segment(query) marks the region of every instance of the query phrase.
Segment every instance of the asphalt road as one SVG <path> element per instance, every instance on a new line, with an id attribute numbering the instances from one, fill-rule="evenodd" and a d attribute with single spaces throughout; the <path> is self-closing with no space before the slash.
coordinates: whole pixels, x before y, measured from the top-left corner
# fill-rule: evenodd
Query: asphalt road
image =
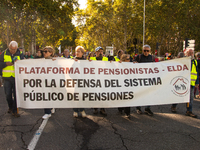
<path id="1" fill-rule="evenodd" d="M 86 109 L 87 118 L 72 118 L 73 110 L 71 109 L 56 109 L 56 113 L 49 119 L 35 147 L 36 150 L 142 150 L 200 150 L 200 99 L 195 99 L 193 106 L 193 113 L 198 115 L 197 119 L 185 116 L 185 110 L 186 112 L 185 104 L 179 104 L 177 110 L 176 114 L 171 113 L 169 105 L 152 106 L 151 108 L 155 115 L 151 117 L 144 114 L 140 115 L 136 114 L 135 108 L 131 108 L 131 116 L 130 120 L 124 117 L 124 115 L 119 114 L 117 108 L 113 108 L 105 109 L 109 116 L 104 117 L 99 114 L 94 117 L 92 109 Z M 10 114 L 7 113 L 8 108 L 3 89 L 4 88 L 0 86 L 0 150 L 19 150 L 27 149 L 36 132 L 43 122 L 42 117 L 44 113 L 42 109 L 18 109 L 21 116 L 20 118 L 15 118 Z M 143 106 L 141 110 L 145 110 Z"/>

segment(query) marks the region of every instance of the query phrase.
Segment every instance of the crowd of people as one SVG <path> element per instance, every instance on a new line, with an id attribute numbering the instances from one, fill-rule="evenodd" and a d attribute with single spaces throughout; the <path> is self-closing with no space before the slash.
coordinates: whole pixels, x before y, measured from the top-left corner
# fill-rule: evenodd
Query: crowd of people
<path id="1" fill-rule="evenodd" d="M 87 59 L 91 61 L 116 61 L 120 63 L 122 62 L 143 63 L 150 63 L 159 61 L 157 57 L 151 55 L 151 47 L 148 45 L 144 45 L 142 49 L 142 53 L 132 58 L 129 54 L 125 54 L 123 50 L 118 50 L 117 56 L 111 56 L 105 57 L 103 48 L 99 46 L 95 50 L 95 52 L 90 52 L 87 57 L 85 54 L 85 49 L 81 46 L 77 46 L 75 50 L 75 57 L 71 56 L 68 48 L 64 50 L 63 54 L 55 54 L 55 50 L 50 46 L 46 46 L 43 50 L 38 50 L 36 55 L 32 56 L 30 52 L 22 53 L 22 48 L 18 47 L 18 43 L 15 41 L 11 41 L 8 48 L 0 55 L 0 69 L 1 75 L 3 79 L 3 85 L 8 105 L 8 113 L 11 113 L 15 117 L 20 117 L 20 116 L 17 110 L 16 100 L 15 77 L 15 70 L 14 65 L 15 61 L 25 59 L 36 59 L 40 58 L 47 59 L 51 59 L 54 57 L 63 57 L 67 59 L 74 59 L 74 61 L 81 60 L 85 60 Z M 191 57 L 191 73 L 190 102 L 186 104 L 186 110 L 187 110 L 185 115 L 190 117 L 197 118 L 197 115 L 192 113 L 192 108 L 194 96 L 200 97 L 199 77 L 200 75 L 200 52 L 195 54 L 196 60 L 194 56 L 194 51 L 191 49 L 189 49 L 184 52 L 180 52 L 176 58 L 186 57 L 184 56 Z M 73 117 L 78 117 L 80 113 L 83 118 L 87 116 L 84 108 L 73 108 L 74 114 L 73 112 Z M 54 108 L 50 109 L 44 108 L 44 114 L 43 119 L 50 118 L 52 113 L 56 113 Z M 130 107 L 119 107 L 117 111 L 122 114 L 124 110 L 126 117 L 130 117 Z M 146 106 L 144 112 L 144 113 L 152 117 L 153 113 L 151 110 L 150 106 Z M 99 113 L 105 116 L 107 115 L 105 108 L 99 108 Z M 174 113 L 178 112 L 176 110 L 177 104 L 172 104 L 171 109 L 172 112 Z M 136 107 L 136 111 L 139 115 L 143 113 L 140 106 Z M 172 60 L 171 54 L 167 54 L 165 60 Z M 98 114 L 98 108 L 94 108 L 93 114 Z M 198 90 L 198 96 L 195 95 Z"/>

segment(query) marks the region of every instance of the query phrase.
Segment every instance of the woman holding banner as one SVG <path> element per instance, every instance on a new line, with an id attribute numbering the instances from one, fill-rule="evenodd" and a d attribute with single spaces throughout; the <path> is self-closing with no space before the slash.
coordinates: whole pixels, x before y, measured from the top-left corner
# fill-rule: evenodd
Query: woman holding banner
<path id="1" fill-rule="evenodd" d="M 122 54 L 120 58 L 120 62 L 119 60 L 120 64 L 122 62 L 130 62 L 130 55 L 128 54 Z M 123 109 L 125 114 L 126 114 L 126 117 L 130 118 L 130 107 L 125 107 L 121 108 L 119 109 L 119 108 L 117 109 L 121 110 L 120 112 L 122 113 L 122 111 Z"/>
<path id="2" fill-rule="evenodd" d="M 81 60 L 85 60 L 84 55 L 83 57 L 85 50 L 82 46 L 77 46 L 75 49 L 75 55 L 76 55 L 74 59 L 76 61 Z M 73 117 L 78 117 L 78 113 L 79 111 L 84 119 L 86 116 L 85 109 L 83 108 L 73 108 L 74 114 L 73 112 Z"/>
<path id="3" fill-rule="evenodd" d="M 43 51 L 43 55 L 45 59 L 52 59 L 54 54 L 54 50 L 55 51 L 51 46 L 47 46 L 43 49 L 42 53 Z M 46 108 L 45 110 L 44 108 L 45 115 L 41 118 L 45 119 L 49 119 L 47 118 L 51 117 L 51 113 L 55 113 L 55 109 L 54 108 L 52 109 Z"/>

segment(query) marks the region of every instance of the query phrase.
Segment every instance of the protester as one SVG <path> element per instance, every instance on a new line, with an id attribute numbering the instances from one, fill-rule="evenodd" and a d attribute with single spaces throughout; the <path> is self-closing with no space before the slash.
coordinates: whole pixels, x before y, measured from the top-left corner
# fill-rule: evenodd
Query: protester
<path id="1" fill-rule="evenodd" d="M 65 49 L 63 53 L 63 56 L 61 57 L 68 58 L 74 58 L 71 56 L 70 55 L 69 49 Z"/>
<path id="2" fill-rule="evenodd" d="M 96 57 L 90 57 L 90 60 L 107 61 L 108 61 L 108 58 L 103 56 L 103 48 L 99 46 L 100 47 L 98 47 L 95 49 Z M 100 108 L 100 112 L 101 114 L 106 116 L 108 114 L 106 113 L 104 108 Z M 97 114 L 98 114 L 98 108 L 94 108 L 94 112 L 92 113 Z"/>
<path id="3" fill-rule="evenodd" d="M 19 49 L 22 54 L 23 52 L 23 48 L 21 47 L 17 48 Z"/>
<path id="4" fill-rule="evenodd" d="M 35 56 L 35 59 L 43 58 L 43 55 L 42 50 L 38 50 L 37 52 L 37 56 Z"/>
<path id="5" fill-rule="evenodd" d="M 120 57 L 124 54 L 124 51 L 122 50 L 118 50 L 117 54 L 118 55 L 114 57 L 114 61 L 120 61 Z"/>
<path id="6" fill-rule="evenodd" d="M 43 50 L 43 54 L 45 59 L 52 59 L 54 54 L 54 50 L 55 51 L 51 46 L 46 46 Z M 53 108 L 54 109 L 45 108 L 44 111 L 45 115 L 41 118 L 45 119 L 49 119 L 47 118 L 51 117 L 51 113 L 55 113 L 55 109 Z"/>
<path id="7" fill-rule="evenodd" d="M 155 62 L 159 62 L 159 60 L 156 54 L 155 56 L 154 54 Z"/>
<path id="8" fill-rule="evenodd" d="M 193 102 L 194 96 L 194 87 L 198 87 L 199 85 L 199 81 L 198 68 L 198 64 L 196 60 L 194 58 L 194 51 L 191 49 L 189 49 L 184 52 L 185 54 L 185 56 L 190 57 L 191 57 L 191 79 L 190 86 L 191 84 L 190 89 L 190 102 L 188 103 L 186 103 L 186 108 L 187 110 L 185 115 L 188 116 L 195 118 L 197 118 L 197 115 L 196 115 L 192 113 Z M 177 104 L 173 104 L 174 111 L 171 111 L 175 113 L 176 112 L 176 108 Z"/>
<path id="9" fill-rule="evenodd" d="M 151 47 L 148 45 L 144 45 L 142 51 L 143 54 L 137 55 L 135 59 L 135 62 L 142 63 L 144 63 L 155 62 L 155 58 L 151 55 L 150 56 Z M 145 109 L 145 113 L 150 116 L 154 115 L 153 114 L 153 113 L 150 108 L 150 106 L 146 106 Z M 141 107 L 136 107 L 136 110 L 138 114 L 142 114 Z"/>
<path id="10" fill-rule="evenodd" d="M 170 52 L 166 58 L 164 59 L 169 60 L 173 59 L 173 57 Z"/>
<path id="11" fill-rule="evenodd" d="M 15 71 L 14 64 L 17 60 L 21 60 L 24 59 L 24 55 L 22 54 L 18 48 L 18 43 L 15 41 L 11 41 L 9 45 L 9 48 L 4 51 L 0 56 L 0 69 L 2 69 L 2 76 L 4 80 L 4 90 L 6 95 L 6 99 L 8 104 L 9 110 L 8 108 L 8 113 L 13 113 L 11 114 L 15 117 L 20 117 L 20 116 L 17 112 L 16 97 L 15 80 Z"/>
<path id="12" fill-rule="evenodd" d="M 59 53 L 58 56 L 59 57 L 63 57 L 63 53 Z"/>
<path id="13" fill-rule="evenodd" d="M 198 76 L 200 76 L 200 52 L 197 52 L 195 55 L 197 60 L 198 66 Z M 200 98 L 200 82 L 198 87 L 195 87 L 194 91 L 194 95 L 196 98 Z M 196 91 L 198 90 L 198 95 L 196 95 Z"/>
<path id="14" fill-rule="evenodd" d="M 114 57 L 114 61 L 118 61 L 116 62 L 120 61 L 121 56 L 125 53 L 124 52 L 123 50 L 118 50 L 117 55 L 118 53 L 118 55 Z M 122 115 L 122 112 L 124 109 L 125 108 L 119 107 L 118 110 Z M 128 57 L 130 58 L 130 54 Z M 130 63 L 130 60 L 129 61 Z"/>
<path id="15" fill-rule="evenodd" d="M 90 52 L 88 55 L 88 58 L 86 59 L 90 60 L 90 57 L 94 57 L 94 52 Z"/>
<path id="16" fill-rule="evenodd" d="M 75 49 L 75 55 L 76 55 L 74 59 L 75 59 L 75 61 L 81 60 L 85 60 L 85 58 L 83 56 L 85 51 L 83 47 L 81 46 L 77 46 Z M 86 116 L 85 109 L 83 108 L 73 108 L 74 113 L 73 114 L 74 117 L 78 117 L 78 113 L 79 111 L 84 119 Z"/>
<path id="17" fill-rule="evenodd" d="M 53 57 L 59 57 L 59 56 L 56 52 Z"/>
<path id="18" fill-rule="evenodd" d="M 24 57 L 25 59 L 28 54 L 28 52 L 25 52 L 25 53 Z"/>
<path id="19" fill-rule="evenodd" d="M 120 107 L 122 108 L 118 108 L 119 112 L 122 114 L 123 109 L 126 115 L 126 117 L 130 118 L 130 107 Z M 130 62 L 130 55 L 128 54 L 122 54 L 120 58 L 120 62 Z"/>
<path id="20" fill-rule="evenodd" d="M 28 54 L 24 56 L 26 57 L 24 58 L 29 59 L 33 59 L 34 58 L 29 51 L 25 54 Z"/>
<path id="21" fill-rule="evenodd" d="M 177 104 L 172 104 L 171 109 L 172 112 L 175 113 L 177 112 L 176 109 Z M 177 56 L 177 58 L 181 58 L 184 57 L 184 53 L 183 52 L 179 52 Z"/>

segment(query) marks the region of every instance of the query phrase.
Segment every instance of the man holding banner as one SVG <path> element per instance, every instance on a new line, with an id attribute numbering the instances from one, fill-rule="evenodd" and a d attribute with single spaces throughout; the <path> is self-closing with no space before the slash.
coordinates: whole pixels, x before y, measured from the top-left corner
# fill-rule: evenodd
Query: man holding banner
<path id="1" fill-rule="evenodd" d="M 198 87 L 199 85 L 198 67 L 198 63 L 197 62 L 194 58 L 194 50 L 190 49 L 188 49 L 184 52 L 185 54 L 185 56 L 190 57 L 191 57 L 191 79 L 190 86 L 191 84 L 190 91 L 190 99 L 189 103 L 186 103 L 186 108 L 187 110 L 185 115 L 188 116 L 195 118 L 197 118 L 197 115 L 193 114 L 192 112 L 192 108 L 194 96 L 194 87 Z M 177 104 L 173 104 L 172 107 L 172 109 L 174 113 L 176 112 L 176 108 Z"/>
<path id="2" fill-rule="evenodd" d="M 90 57 L 90 60 L 95 60 L 104 61 L 108 61 L 108 58 L 103 56 L 103 48 L 99 46 L 100 47 L 98 47 L 95 49 L 96 57 Z M 100 108 L 100 113 L 103 115 L 107 116 L 107 113 L 106 113 L 104 108 Z M 98 112 L 98 108 L 94 108 L 94 112 L 92 113 L 97 114 Z"/>
<path id="3" fill-rule="evenodd" d="M 0 59 L 0 67 L 2 70 L 2 76 L 4 80 L 4 88 L 6 96 L 6 99 L 9 107 L 8 112 L 9 113 L 13 113 L 11 114 L 15 117 L 20 117 L 20 116 L 17 112 L 16 97 L 15 80 L 15 70 L 14 65 L 15 61 L 19 60 L 24 59 L 24 55 L 23 54 L 18 48 L 18 43 L 15 41 L 11 41 L 9 45 L 9 48 L 7 49 L 1 54 Z"/>
<path id="4" fill-rule="evenodd" d="M 143 54 L 137 55 L 137 57 L 135 59 L 136 62 L 141 63 L 155 62 L 155 60 L 153 56 L 151 54 L 150 56 L 151 47 L 148 45 L 144 45 L 142 51 Z M 150 106 L 146 106 L 145 109 L 145 113 L 150 116 L 154 115 L 152 114 L 154 113 L 150 110 Z M 136 110 L 138 114 L 142 114 L 141 107 L 139 106 L 140 107 L 136 107 Z"/>

